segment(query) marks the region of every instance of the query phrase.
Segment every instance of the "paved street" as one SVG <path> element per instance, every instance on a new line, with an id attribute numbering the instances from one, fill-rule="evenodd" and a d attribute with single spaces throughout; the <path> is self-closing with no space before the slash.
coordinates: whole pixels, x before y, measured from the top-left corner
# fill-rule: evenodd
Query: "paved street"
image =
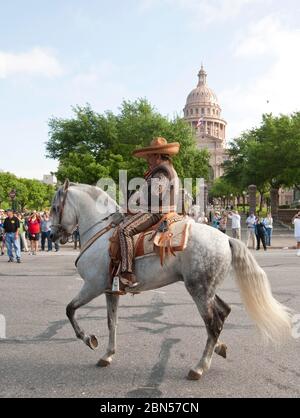
<path id="1" fill-rule="evenodd" d="M 6 317 L 6 339 L 0 340 L 0 397 L 165 397 L 250 397 L 300 396 L 300 339 L 294 339 L 279 349 L 263 346 L 241 303 L 239 293 L 232 279 L 227 279 L 218 293 L 232 306 L 232 312 L 227 321 L 221 338 L 228 346 L 228 359 L 214 356 L 211 369 L 199 382 L 186 381 L 187 371 L 198 362 L 205 342 L 206 333 L 201 319 L 192 300 L 181 283 L 133 297 L 129 296 L 122 297 L 119 316 L 118 351 L 110 368 L 100 369 L 94 366 L 106 348 L 108 336 L 104 295 L 78 311 L 78 317 L 85 330 L 99 336 L 100 348 L 94 352 L 76 339 L 65 315 L 65 306 L 77 292 L 82 283 L 74 267 L 74 261 L 77 253 L 67 248 L 58 253 L 40 253 L 36 256 L 23 255 L 23 264 L 8 264 L 6 257 L 0 257 L 0 313 Z M 300 313 L 300 258 L 295 256 L 295 250 L 271 250 L 273 251 L 255 253 L 260 265 L 264 267 L 270 278 L 275 296 L 282 302 Z"/>

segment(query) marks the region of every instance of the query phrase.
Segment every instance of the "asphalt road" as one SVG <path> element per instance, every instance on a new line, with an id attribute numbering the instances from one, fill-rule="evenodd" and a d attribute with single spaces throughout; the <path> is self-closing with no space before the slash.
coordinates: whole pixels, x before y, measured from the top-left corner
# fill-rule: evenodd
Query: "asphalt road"
<path id="1" fill-rule="evenodd" d="M 6 317 L 6 339 L 0 339 L 0 397 L 7 397 L 234 397 L 300 397 L 300 338 L 293 339 L 279 349 L 263 345 L 240 300 L 239 293 L 232 279 L 227 279 L 218 293 L 232 308 L 232 312 L 226 322 L 221 338 L 228 346 L 228 356 L 227 360 L 215 355 L 209 372 L 196 382 L 186 380 L 187 372 L 198 362 L 206 341 L 206 333 L 202 321 L 192 300 L 181 283 L 132 297 L 126 296 L 121 298 L 119 317 L 118 350 L 112 365 L 104 370 L 94 366 L 105 350 L 108 337 L 106 319 L 105 296 L 101 297 L 78 311 L 78 317 L 85 330 L 99 336 L 99 349 L 93 352 L 76 338 L 65 314 L 66 305 L 78 291 L 82 283 L 74 267 L 75 252 L 68 248 L 56 254 L 40 253 L 36 256 L 24 255 L 22 265 L 6 263 L 6 257 L 0 257 L 0 313 Z M 295 250 L 273 250 L 254 254 L 268 273 L 276 298 L 300 313 L 300 258 L 295 256 Z"/>

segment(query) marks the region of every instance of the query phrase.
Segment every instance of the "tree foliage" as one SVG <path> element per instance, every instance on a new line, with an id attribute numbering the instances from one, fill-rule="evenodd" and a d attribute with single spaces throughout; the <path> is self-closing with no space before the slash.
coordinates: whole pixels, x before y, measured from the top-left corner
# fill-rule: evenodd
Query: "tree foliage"
<path id="1" fill-rule="evenodd" d="M 194 132 L 184 120 L 178 117 L 171 120 L 163 116 L 154 109 L 146 99 L 140 99 L 133 102 L 124 101 L 116 115 L 111 112 L 100 114 L 93 111 L 89 105 L 83 107 L 77 106 L 73 108 L 74 117 L 70 119 L 52 118 L 49 122 L 49 139 L 47 143 L 47 156 L 59 160 L 59 166 L 56 175 L 61 182 L 67 177 L 73 181 L 94 184 L 100 177 L 112 177 L 117 183 L 120 169 L 128 171 L 128 179 L 142 175 L 146 168 L 145 160 L 132 157 L 132 151 L 140 147 L 148 146 L 152 138 L 158 136 L 164 136 L 169 142 L 178 141 L 181 145 L 180 154 L 174 158 L 174 164 L 180 177 L 189 177 L 194 178 L 201 177 L 208 178 L 209 154 L 206 150 L 201 150 L 197 148 Z"/>
<path id="2" fill-rule="evenodd" d="M 37 180 L 23 178 L 19 178 L 12 174 L 7 172 L 0 172 L 0 206 L 5 209 L 9 208 L 12 204 L 9 194 L 12 189 L 16 189 L 16 196 L 15 200 L 16 206 L 19 210 L 32 209 L 41 210 L 47 207 L 49 207 L 55 191 L 53 186 L 45 184 Z"/>
<path id="3" fill-rule="evenodd" d="M 299 187 L 300 181 L 300 112 L 289 115 L 281 115 L 276 117 L 271 114 L 264 115 L 260 126 L 244 133 L 233 141 L 229 150 L 229 159 L 224 164 L 224 178 L 226 181 L 242 190 L 247 188 L 251 184 L 255 184 L 262 194 L 271 188 L 290 187 Z"/>
<path id="4" fill-rule="evenodd" d="M 210 195 L 213 197 L 224 197 L 229 198 L 231 194 L 235 196 L 239 195 L 239 190 L 235 187 L 223 177 L 219 177 L 219 178 L 215 180 L 210 190 Z"/>

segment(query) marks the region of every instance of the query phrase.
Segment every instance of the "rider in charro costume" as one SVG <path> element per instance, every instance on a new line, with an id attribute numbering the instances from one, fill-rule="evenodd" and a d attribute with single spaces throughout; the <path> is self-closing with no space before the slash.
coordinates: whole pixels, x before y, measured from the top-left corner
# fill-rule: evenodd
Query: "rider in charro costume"
<path id="1" fill-rule="evenodd" d="M 127 217 L 124 222 L 120 225 L 119 231 L 119 235 L 121 254 L 120 281 L 125 285 L 129 287 L 134 287 L 138 285 L 134 271 L 134 247 L 133 236 L 141 232 L 158 223 L 166 213 L 175 212 L 177 206 L 179 187 L 179 183 L 178 176 L 172 164 L 171 157 L 179 152 L 180 145 L 178 142 L 168 143 L 165 138 L 159 137 L 152 140 L 149 147 L 138 149 L 133 152 L 134 157 L 146 158 L 149 168 L 143 177 L 146 181 L 145 186 L 131 197 L 128 203 L 129 208 L 131 199 L 139 200 L 139 211 L 133 215 Z"/>

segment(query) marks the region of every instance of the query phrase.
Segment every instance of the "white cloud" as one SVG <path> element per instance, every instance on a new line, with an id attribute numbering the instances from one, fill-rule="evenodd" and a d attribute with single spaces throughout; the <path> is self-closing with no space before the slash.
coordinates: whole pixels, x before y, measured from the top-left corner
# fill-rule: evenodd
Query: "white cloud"
<path id="1" fill-rule="evenodd" d="M 247 60 L 250 65 L 263 62 L 268 67 L 265 71 L 254 78 L 247 84 L 238 84 L 232 88 L 225 91 L 220 95 L 221 102 L 229 113 L 233 113 L 235 121 L 230 128 L 232 135 L 236 135 L 241 131 L 259 123 L 262 113 L 271 112 L 275 114 L 282 113 L 289 113 L 300 109 L 299 99 L 300 95 L 300 85 L 299 81 L 300 67 L 300 57 L 298 53 L 300 42 L 300 30 L 284 27 L 278 19 L 273 17 L 266 17 L 248 27 L 245 34 L 239 40 L 234 48 L 234 55 L 237 59 Z"/>
<path id="2" fill-rule="evenodd" d="M 184 13 L 188 13 L 191 17 L 191 25 L 195 28 L 211 24 L 211 23 L 227 21 L 235 18 L 240 15 L 245 6 L 250 5 L 252 6 L 260 0 L 140 0 L 139 7 L 141 12 L 145 12 L 156 6 L 160 7 L 163 2 L 172 9 L 176 8 Z M 265 0 L 265 2 L 269 2 L 273 0 Z"/>
<path id="3" fill-rule="evenodd" d="M 6 78 L 10 76 L 18 74 L 33 75 L 39 75 L 49 77 L 60 76 L 63 72 L 62 68 L 56 57 L 49 51 L 42 48 L 36 47 L 27 52 L 18 53 L 6 52 L 0 51 L 0 78 Z"/>

